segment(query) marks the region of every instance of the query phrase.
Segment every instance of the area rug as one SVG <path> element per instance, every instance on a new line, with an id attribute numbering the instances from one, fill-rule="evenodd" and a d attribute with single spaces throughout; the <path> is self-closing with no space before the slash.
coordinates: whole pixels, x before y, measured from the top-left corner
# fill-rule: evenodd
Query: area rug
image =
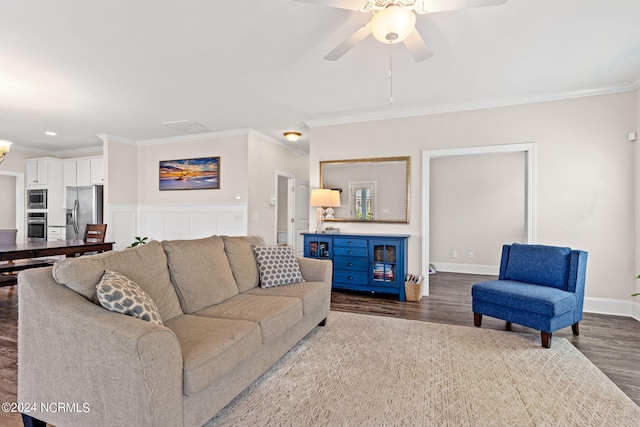
<path id="1" fill-rule="evenodd" d="M 561 426 L 640 426 L 640 408 L 566 339 L 554 337 L 551 350 L 542 348 L 536 335 L 338 312 L 331 312 L 326 326 L 317 328 L 209 422 L 206 426 Z"/>

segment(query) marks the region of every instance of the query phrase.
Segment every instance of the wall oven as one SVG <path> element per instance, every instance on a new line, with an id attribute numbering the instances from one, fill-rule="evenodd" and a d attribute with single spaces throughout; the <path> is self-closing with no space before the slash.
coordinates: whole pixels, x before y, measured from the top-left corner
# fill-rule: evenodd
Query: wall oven
<path id="1" fill-rule="evenodd" d="M 47 212 L 27 212 L 27 241 L 46 241 L 47 233 Z"/>
<path id="2" fill-rule="evenodd" d="M 47 189 L 31 189 L 27 191 L 27 209 L 47 209 Z"/>

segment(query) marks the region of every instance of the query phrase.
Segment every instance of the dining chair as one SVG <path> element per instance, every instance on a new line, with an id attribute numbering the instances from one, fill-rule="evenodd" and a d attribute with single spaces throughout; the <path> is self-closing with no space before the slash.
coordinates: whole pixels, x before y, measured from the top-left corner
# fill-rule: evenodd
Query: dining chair
<path id="1" fill-rule="evenodd" d="M 87 224 L 85 228 L 84 241 L 90 243 L 103 243 L 105 240 L 107 224 Z"/>
<path id="2" fill-rule="evenodd" d="M 15 244 L 16 242 L 17 229 L 0 229 L 0 244 Z"/>

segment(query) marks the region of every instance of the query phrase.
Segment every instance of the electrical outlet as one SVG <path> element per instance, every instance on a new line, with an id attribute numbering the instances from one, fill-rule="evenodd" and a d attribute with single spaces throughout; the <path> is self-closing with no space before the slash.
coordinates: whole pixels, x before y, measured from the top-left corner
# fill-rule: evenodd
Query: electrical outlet
<path id="1" fill-rule="evenodd" d="M 453 258 L 457 258 L 458 256 L 457 250 L 456 252 L 455 250 L 451 252 L 451 257 Z"/>
<path id="2" fill-rule="evenodd" d="M 474 253 L 471 251 L 468 252 L 468 257 L 469 259 L 473 259 L 474 257 Z"/>

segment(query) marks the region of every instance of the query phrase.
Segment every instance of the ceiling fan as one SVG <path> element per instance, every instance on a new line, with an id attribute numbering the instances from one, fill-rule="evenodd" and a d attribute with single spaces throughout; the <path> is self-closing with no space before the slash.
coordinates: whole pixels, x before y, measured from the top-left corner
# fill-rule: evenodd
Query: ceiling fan
<path id="1" fill-rule="evenodd" d="M 363 12 L 370 12 L 374 15 L 369 22 L 359 29 L 325 56 L 324 59 L 334 61 L 338 59 L 357 44 L 372 34 L 378 40 L 386 44 L 392 44 L 403 42 L 416 62 L 421 62 L 433 56 L 433 54 L 415 27 L 416 14 L 422 14 L 485 6 L 502 5 L 509 0 L 293 0 L 300 2 Z"/>

